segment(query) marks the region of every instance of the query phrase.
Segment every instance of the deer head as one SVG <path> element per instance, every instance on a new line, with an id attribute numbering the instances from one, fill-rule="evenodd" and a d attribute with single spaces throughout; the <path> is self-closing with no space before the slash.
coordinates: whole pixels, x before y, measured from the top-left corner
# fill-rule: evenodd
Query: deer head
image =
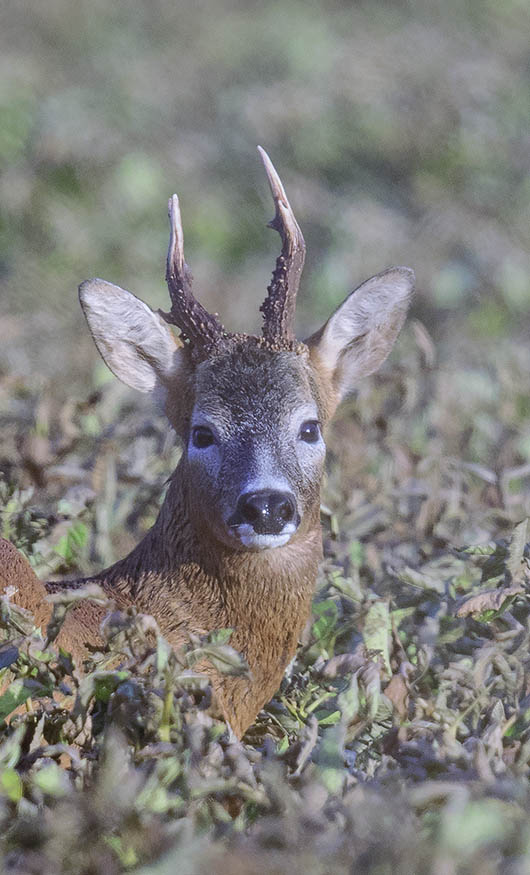
<path id="1" fill-rule="evenodd" d="M 187 488 L 190 518 L 201 537 L 235 551 L 271 550 L 295 541 L 318 524 L 320 484 L 325 454 L 323 431 L 335 409 L 363 377 L 376 371 L 389 353 L 403 323 L 413 290 L 414 276 L 410 269 L 396 266 L 368 280 L 352 292 L 317 332 L 301 344 L 294 336 L 295 301 L 305 255 L 304 240 L 278 175 L 266 153 L 260 149 L 275 205 L 275 217 L 269 225 L 280 233 L 282 245 L 262 309 L 264 320 L 262 337 L 227 332 L 216 316 L 207 312 L 191 293 L 191 275 L 184 259 L 182 225 L 177 195 L 169 200 L 170 237 L 166 276 L 171 302 L 170 313 L 155 312 L 129 292 L 97 278 L 80 285 L 80 301 L 98 350 L 113 373 L 126 384 L 141 391 L 154 393 L 161 401 L 184 447 L 180 465 Z M 169 324 L 180 328 L 180 342 L 176 341 Z"/>

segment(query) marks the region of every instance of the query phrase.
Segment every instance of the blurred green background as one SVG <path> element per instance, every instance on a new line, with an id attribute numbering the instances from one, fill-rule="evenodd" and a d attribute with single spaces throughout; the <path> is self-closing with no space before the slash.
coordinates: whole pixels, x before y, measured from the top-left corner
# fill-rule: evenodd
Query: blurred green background
<path id="1" fill-rule="evenodd" d="M 187 252 L 201 300 L 234 329 L 257 330 L 259 309 L 278 249 L 278 238 L 264 227 L 273 210 L 255 145 L 265 146 L 279 170 L 308 243 L 308 256 L 298 314 L 300 334 L 315 329 L 347 292 L 367 276 L 397 262 L 415 267 L 419 281 L 415 314 L 434 336 L 441 360 L 489 360 L 506 338 L 515 348 L 528 341 L 530 321 L 530 127 L 530 8 L 526 0 L 447 0 L 443 4 L 411 0 L 346 3 L 335 0 L 264 2 L 225 0 L 106 2 L 4 0 L 0 7 L 0 373 L 52 378 L 55 393 L 65 394 L 95 371 L 97 359 L 77 302 L 76 287 L 83 278 L 98 275 L 131 289 L 156 307 L 168 304 L 163 279 L 167 234 L 166 202 L 173 190 L 181 197 Z"/>

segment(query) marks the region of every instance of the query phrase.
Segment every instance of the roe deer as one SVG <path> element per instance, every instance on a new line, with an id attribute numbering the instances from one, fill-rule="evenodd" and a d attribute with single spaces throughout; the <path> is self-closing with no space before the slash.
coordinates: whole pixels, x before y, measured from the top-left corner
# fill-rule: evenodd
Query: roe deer
<path id="1" fill-rule="evenodd" d="M 19 591 L 14 601 L 34 611 L 40 624 L 51 612 L 45 601 L 46 592 L 95 581 L 122 607 L 133 605 L 155 617 L 163 634 L 174 647 L 186 640 L 188 632 L 201 633 L 224 627 L 233 628 L 231 644 L 247 658 L 251 677 L 211 676 L 218 706 L 236 734 L 241 736 L 279 685 L 308 617 L 322 549 L 319 510 L 325 448 L 322 432 L 340 401 L 354 389 L 359 379 L 374 372 L 386 358 L 405 319 L 415 280 L 411 269 L 395 266 L 369 279 L 347 297 L 319 331 L 301 343 L 293 335 L 296 295 L 305 255 L 305 243 L 279 177 L 266 153 L 260 149 L 275 205 L 275 216 L 270 224 L 281 236 L 282 245 L 263 306 L 264 324 L 262 337 L 230 333 L 193 298 L 190 272 L 184 260 L 182 227 L 177 195 L 169 200 L 170 236 L 166 276 L 171 302 L 170 313 L 155 312 L 129 292 L 97 278 L 80 285 L 80 302 L 97 347 L 111 371 L 127 385 L 158 397 L 184 448 L 154 526 L 130 555 L 93 577 L 69 583 L 42 585 L 22 556 L 6 541 L 0 544 L 0 587 L 14 584 Z M 84 655 L 84 643 L 98 641 L 103 608 L 84 602 L 68 615 L 59 641 L 76 655 Z M 179 344 L 168 325 L 181 329 Z"/>

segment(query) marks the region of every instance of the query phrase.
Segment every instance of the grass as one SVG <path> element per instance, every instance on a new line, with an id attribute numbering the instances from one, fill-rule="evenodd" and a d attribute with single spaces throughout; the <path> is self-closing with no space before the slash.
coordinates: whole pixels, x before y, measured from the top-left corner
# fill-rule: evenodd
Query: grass
<path id="1" fill-rule="evenodd" d="M 530 752 L 528 559 L 526 520 L 530 515 L 528 164 L 528 8 L 518 0 L 433 3 L 323 0 L 270 2 L 124 3 L 19 0 L 0 8 L 0 532 L 22 550 L 42 579 L 88 575 L 127 553 L 151 526 L 179 452 L 164 421 L 106 375 L 85 329 L 74 291 L 81 279 L 97 274 L 135 291 L 153 306 L 168 307 L 162 280 L 167 235 L 165 203 L 175 189 L 181 198 L 186 246 L 201 299 L 232 330 L 254 330 L 278 245 L 263 227 L 273 211 L 254 147 L 261 142 L 278 166 L 308 243 L 308 258 L 299 301 L 300 336 L 314 331 L 354 284 L 391 264 L 411 264 L 419 278 L 415 307 L 390 362 L 341 409 L 330 431 L 322 517 L 325 552 L 310 622 L 291 672 L 239 746 L 206 714 L 209 692 L 192 668 L 201 647 L 239 671 L 228 641 L 193 642 L 188 653 L 171 654 L 144 617 L 113 618 L 116 633 L 80 682 L 67 654 L 56 652 L 54 636 L 64 603 L 46 643 L 28 618 L 4 601 L 1 614 L 0 807 L 3 870 L 20 875 L 211 873 L 432 873 L 436 875 L 522 875 L 530 870 L 528 765 Z M 123 673 L 113 669 L 113 651 L 122 652 Z"/>
<path id="2" fill-rule="evenodd" d="M 45 642 L 30 619 L 4 599 L 1 618 L 3 671 L 15 678 L 0 698 L 0 715 L 3 719 L 0 786 L 5 861 L 8 871 L 53 873 L 206 871 L 301 872 L 524 872 L 529 863 L 528 784 L 530 753 L 528 553 L 524 482 L 529 473 L 518 452 L 525 421 L 518 406 L 522 383 L 502 384 L 508 359 L 488 371 L 488 398 L 476 394 L 486 374 L 479 369 L 457 389 L 446 373 L 425 367 L 425 334 L 410 326 L 400 342 L 400 357 L 342 409 L 331 433 L 323 522 L 325 556 L 313 608 L 293 669 L 240 745 L 207 712 L 210 691 L 192 669 L 205 648 L 231 672 L 241 668 L 226 636 L 212 642 L 194 641 L 186 651 L 174 655 L 144 616 L 112 617 L 106 649 L 94 654 L 83 681 L 77 677 L 69 656 L 52 644 L 69 599 L 59 602 Z M 46 398 L 21 383 L 4 386 L 2 532 L 22 548 L 40 575 L 72 576 L 109 562 L 152 523 L 167 474 L 177 457 L 163 422 L 136 409 L 114 384 L 46 415 Z M 121 654 L 122 668 L 112 669 L 114 653 Z M 60 703 L 53 691 L 69 693 Z M 23 713 L 10 713 L 23 701 Z"/>

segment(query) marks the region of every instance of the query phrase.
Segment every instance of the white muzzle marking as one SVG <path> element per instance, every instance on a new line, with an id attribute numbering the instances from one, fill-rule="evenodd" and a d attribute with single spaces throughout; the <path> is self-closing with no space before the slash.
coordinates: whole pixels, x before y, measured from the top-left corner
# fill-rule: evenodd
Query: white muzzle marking
<path id="1" fill-rule="evenodd" d="M 295 532 L 297 527 L 291 522 L 286 524 L 280 533 L 276 534 L 262 534 L 256 533 L 252 525 L 244 523 L 234 527 L 232 531 L 245 547 L 255 550 L 262 550 L 285 546 Z"/>

